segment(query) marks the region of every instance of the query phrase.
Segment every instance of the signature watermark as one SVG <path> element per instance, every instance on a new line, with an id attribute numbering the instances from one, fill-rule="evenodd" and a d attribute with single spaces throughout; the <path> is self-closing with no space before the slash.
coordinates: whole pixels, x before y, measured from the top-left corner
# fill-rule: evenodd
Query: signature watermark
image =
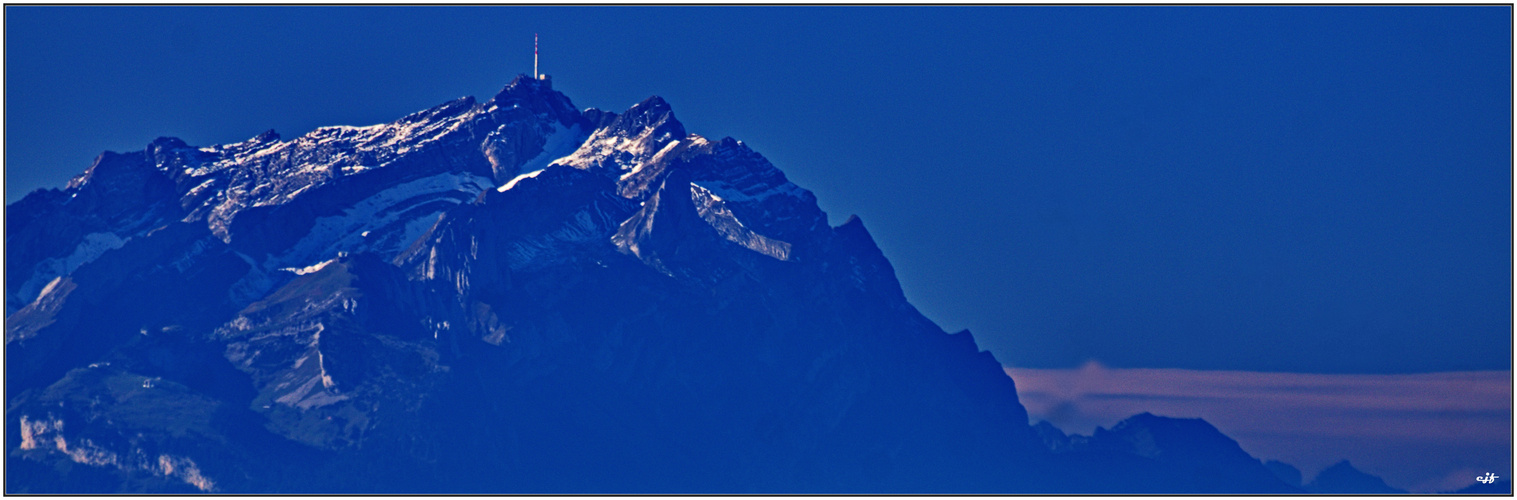
<path id="1" fill-rule="evenodd" d="M 1477 476 L 1476 480 L 1483 484 L 1489 484 L 1494 483 L 1499 476 L 1489 472 L 1481 476 Z"/>

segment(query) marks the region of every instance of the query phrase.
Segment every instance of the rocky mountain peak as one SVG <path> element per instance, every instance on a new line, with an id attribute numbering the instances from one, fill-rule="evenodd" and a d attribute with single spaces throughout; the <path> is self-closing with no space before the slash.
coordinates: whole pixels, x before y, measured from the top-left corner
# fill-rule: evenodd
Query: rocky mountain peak
<path id="1" fill-rule="evenodd" d="M 610 134 L 624 137 L 649 136 L 662 143 L 672 140 L 682 139 L 687 135 L 683 124 L 676 119 L 671 106 L 660 96 L 654 95 L 636 104 L 620 115 L 608 128 Z"/>
<path id="2" fill-rule="evenodd" d="M 518 75 L 486 104 L 484 108 L 507 112 L 515 110 L 519 113 L 550 117 L 566 128 L 579 124 L 589 128 L 589 124 L 566 95 L 552 89 L 551 80 L 536 79 L 526 75 Z"/>
<path id="3" fill-rule="evenodd" d="M 239 143 L 198 147 L 162 137 L 136 153 L 105 153 L 67 189 L 35 192 L 7 212 L 7 430 L 22 439 L 9 452 L 8 473 L 26 492 L 88 487 L 105 491 L 338 492 L 868 493 L 1081 491 L 1094 474 L 1143 491 L 1290 491 L 1256 461 L 1206 423 L 1141 415 L 1076 444 L 1055 430 L 1030 428 L 1013 382 L 967 330 L 949 335 L 906 301 L 891 266 L 857 216 L 832 229 L 814 196 L 741 141 L 690 135 L 663 99 L 653 96 L 620 113 L 580 111 L 549 83 L 522 75 L 485 103 L 462 97 L 382 124 L 325 126 L 286 141 L 270 131 Z M 1056 454 L 1042 440 L 1066 443 Z"/>

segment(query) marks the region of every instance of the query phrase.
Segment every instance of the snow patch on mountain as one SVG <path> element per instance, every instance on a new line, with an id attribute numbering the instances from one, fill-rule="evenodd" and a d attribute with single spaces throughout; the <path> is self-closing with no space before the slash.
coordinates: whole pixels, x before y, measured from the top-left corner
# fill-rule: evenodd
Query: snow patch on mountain
<path id="1" fill-rule="evenodd" d="M 456 205 L 463 199 L 471 199 L 494 184 L 490 179 L 470 173 L 444 173 L 401 184 L 379 192 L 345 210 L 343 214 L 318 218 L 309 233 L 281 255 L 269 259 L 266 268 L 305 267 L 337 256 L 340 251 L 374 250 L 392 255 L 420 236 L 440 212 L 433 212 L 431 216 L 416 218 L 408 221 L 401 230 L 405 234 L 382 241 L 366 241 L 367 238 L 376 238 L 374 232 L 413 216 L 412 209 L 425 203 L 440 201 Z M 462 196 L 447 196 L 451 193 L 461 193 Z M 423 222 L 414 225 L 410 223 L 418 220 Z"/>
<path id="2" fill-rule="evenodd" d="M 445 212 L 440 210 L 435 212 L 411 219 L 405 225 L 398 237 L 390 238 L 388 244 L 382 247 L 390 249 L 385 251 L 385 255 L 394 255 L 412 243 L 422 238 L 430 228 L 434 226 Z M 371 250 L 377 246 L 370 245 Z M 367 231 L 364 236 L 368 236 Z"/>
<path id="3" fill-rule="evenodd" d="M 560 160 L 560 164 L 586 169 L 602 165 L 612 166 L 615 170 L 625 171 L 636 169 L 641 165 L 636 156 L 646 151 L 647 147 L 635 138 L 617 137 L 604 137 L 599 135 L 604 132 L 597 132 L 597 136 L 594 136 L 570 155 Z"/>
<path id="4" fill-rule="evenodd" d="M 585 209 L 574 213 L 572 217 L 554 231 L 537 237 L 516 241 L 510 244 L 505 253 L 509 267 L 514 270 L 524 269 L 533 264 L 543 264 L 538 260 L 553 253 L 564 244 L 583 243 L 602 238 L 618 222 L 592 204 Z"/>
<path id="5" fill-rule="evenodd" d="M 497 190 L 500 192 L 504 192 L 513 188 L 522 180 L 536 177 L 544 171 L 542 169 L 518 175 L 509 181 L 501 185 Z"/>
<path id="6" fill-rule="evenodd" d="M 517 182 L 523 179 L 534 177 L 552 164 L 559 163 L 577 151 L 589 136 L 589 132 L 585 131 L 581 125 L 576 123 L 567 128 L 556 122 L 552 122 L 553 131 L 547 136 L 541 153 L 521 165 L 518 175 L 509 181 L 497 187 L 497 191 L 504 192 L 515 186 Z"/>
<path id="7" fill-rule="evenodd" d="M 108 251 L 120 248 L 132 238 L 124 239 L 113 233 L 107 232 L 88 233 L 69 256 L 46 259 L 37 264 L 31 277 L 19 287 L 18 298 L 28 303 L 37 298 L 41 290 L 56 278 L 68 275 L 81 266 L 95 260 Z"/>
<path id="8" fill-rule="evenodd" d="M 334 258 L 309 266 L 301 268 L 296 268 L 292 267 L 288 268 L 281 268 L 282 271 L 287 271 L 292 272 L 297 275 L 303 275 L 313 273 L 319 271 L 337 260 Z"/>
<path id="9" fill-rule="evenodd" d="M 390 123 L 361 126 L 334 126 L 322 127 L 295 139 L 271 147 L 261 148 L 242 158 L 232 157 L 240 163 L 266 155 L 276 155 L 287 151 L 298 158 L 299 172 L 310 172 L 326 170 L 334 164 L 342 163 L 345 172 L 358 171 L 384 166 L 397 157 L 426 146 L 456 130 L 476 116 L 472 98 L 460 98 L 428 110 L 412 114 Z M 376 160 L 374 165 L 352 164 L 363 153 L 371 153 Z M 285 200 L 263 200 L 264 204 L 280 203 Z"/>
<path id="10" fill-rule="evenodd" d="M 768 198 L 777 195 L 801 198 L 804 190 L 795 184 L 788 182 L 774 186 L 757 183 L 744 186 L 736 186 L 725 180 L 701 180 L 700 183 L 702 187 L 725 200 L 732 202 L 752 202 L 761 203 Z"/>
<path id="11" fill-rule="evenodd" d="M 673 142 L 687 139 L 682 127 L 673 117 L 662 100 L 651 98 L 636 106 L 617 119 L 613 125 L 596 130 L 576 151 L 556 162 L 581 169 L 604 169 L 619 172 L 639 170 Z"/>
<path id="12" fill-rule="evenodd" d="M 194 206 L 185 209 L 196 217 L 206 217 L 214 234 L 229 242 L 228 227 L 237 214 L 249 207 L 282 205 L 330 183 L 334 179 L 388 166 L 407 155 L 459 138 L 467 140 L 468 129 L 483 113 L 472 98 L 465 97 L 383 124 L 364 126 L 337 126 L 323 127 L 289 141 L 282 141 L 271 131 L 241 143 L 193 150 L 200 158 L 186 170 L 195 185 L 185 199 Z M 201 176 L 223 179 L 206 186 Z"/>
<path id="13" fill-rule="evenodd" d="M 727 240 L 764 255 L 783 261 L 789 260 L 792 244 L 755 233 L 742 223 L 727 207 L 722 197 L 716 195 L 710 190 L 692 181 L 691 186 L 692 201 L 699 215 Z"/>
<path id="14" fill-rule="evenodd" d="M 555 161 L 568 156 L 576 152 L 589 136 L 589 132 L 583 129 L 577 122 L 567 129 L 558 122 L 552 122 L 553 132 L 547 136 L 542 153 L 524 163 L 520 168 L 520 172 L 534 172 L 542 170 Z"/>

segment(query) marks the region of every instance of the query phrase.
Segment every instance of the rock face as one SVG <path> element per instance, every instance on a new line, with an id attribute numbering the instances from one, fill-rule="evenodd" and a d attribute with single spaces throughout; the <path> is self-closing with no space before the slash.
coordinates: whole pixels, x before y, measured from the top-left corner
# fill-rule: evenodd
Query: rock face
<path id="1" fill-rule="evenodd" d="M 65 189 L 39 191 L 7 208 L 6 363 L 9 492 L 742 493 L 916 493 L 1139 491 L 1279 491 L 1286 487 L 1224 437 L 1193 446 L 1183 441 L 1197 424 L 1140 419 L 1076 446 L 1048 448 L 1058 429 L 1035 431 L 1000 365 L 965 332 L 947 334 L 907 302 L 889 264 L 858 217 L 832 228 L 813 196 L 740 141 L 689 135 L 663 100 L 654 96 L 620 114 L 577 108 L 545 81 L 522 76 L 484 104 L 465 97 L 379 126 L 325 127 L 287 141 L 271 131 L 240 143 L 196 148 L 166 137 L 133 154 L 106 153 Z M 1243 480 L 1217 484 L 1208 477 L 1236 474 Z M 1092 474 L 1110 473 L 1111 480 L 1091 485 Z M 1135 462 L 1148 474 L 1120 473 Z"/>

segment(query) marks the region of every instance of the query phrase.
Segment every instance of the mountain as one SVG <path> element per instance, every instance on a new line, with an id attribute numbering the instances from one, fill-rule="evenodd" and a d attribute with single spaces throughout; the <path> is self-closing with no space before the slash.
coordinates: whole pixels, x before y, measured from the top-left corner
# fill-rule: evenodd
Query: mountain
<path id="1" fill-rule="evenodd" d="M 519 76 L 487 102 L 465 97 L 381 125 L 324 127 L 287 141 L 272 130 L 240 143 L 200 147 L 162 137 L 136 153 L 105 153 L 64 188 L 37 191 L 6 208 L 6 413 L 8 493 L 187 492 L 318 493 L 747 493 L 1294 492 L 1206 423 L 1142 416 L 1064 448 L 1048 446 L 1059 430 L 1032 426 L 1000 364 L 965 332 L 947 333 L 908 304 L 891 266 L 859 217 L 831 227 L 814 196 L 741 141 L 688 134 L 666 101 L 654 96 L 620 113 L 578 108 L 548 81 Z"/>
<path id="2" fill-rule="evenodd" d="M 1275 476 L 1283 481 L 1287 484 L 1296 487 L 1302 487 L 1302 475 L 1299 469 L 1291 465 L 1275 460 L 1264 461 L 1265 467 L 1275 474 Z"/>
<path id="3" fill-rule="evenodd" d="M 1212 492 L 1301 493 L 1299 485 L 1288 484 L 1278 477 L 1262 462 L 1246 453 L 1237 443 L 1203 420 L 1163 417 L 1145 413 L 1124 419 L 1109 429 L 1097 428 L 1091 436 L 1068 436 L 1047 422 L 1040 422 L 1033 428 L 1048 448 L 1061 458 L 1075 458 L 1088 463 L 1102 464 L 1125 480 L 1114 482 L 1123 485 L 1121 489 L 1097 490 L 1093 492 L 1175 493 Z M 1143 480 L 1149 483 L 1138 488 L 1130 484 Z"/>
<path id="4" fill-rule="evenodd" d="M 1362 494 L 1391 494 L 1408 493 L 1404 490 L 1389 486 L 1380 478 L 1361 471 L 1351 465 L 1347 460 L 1343 460 L 1323 470 L 1309 483 L 1305 485 L 1307 490 L 1314 493 L 1329 494 L 1357 493 Z"/>

